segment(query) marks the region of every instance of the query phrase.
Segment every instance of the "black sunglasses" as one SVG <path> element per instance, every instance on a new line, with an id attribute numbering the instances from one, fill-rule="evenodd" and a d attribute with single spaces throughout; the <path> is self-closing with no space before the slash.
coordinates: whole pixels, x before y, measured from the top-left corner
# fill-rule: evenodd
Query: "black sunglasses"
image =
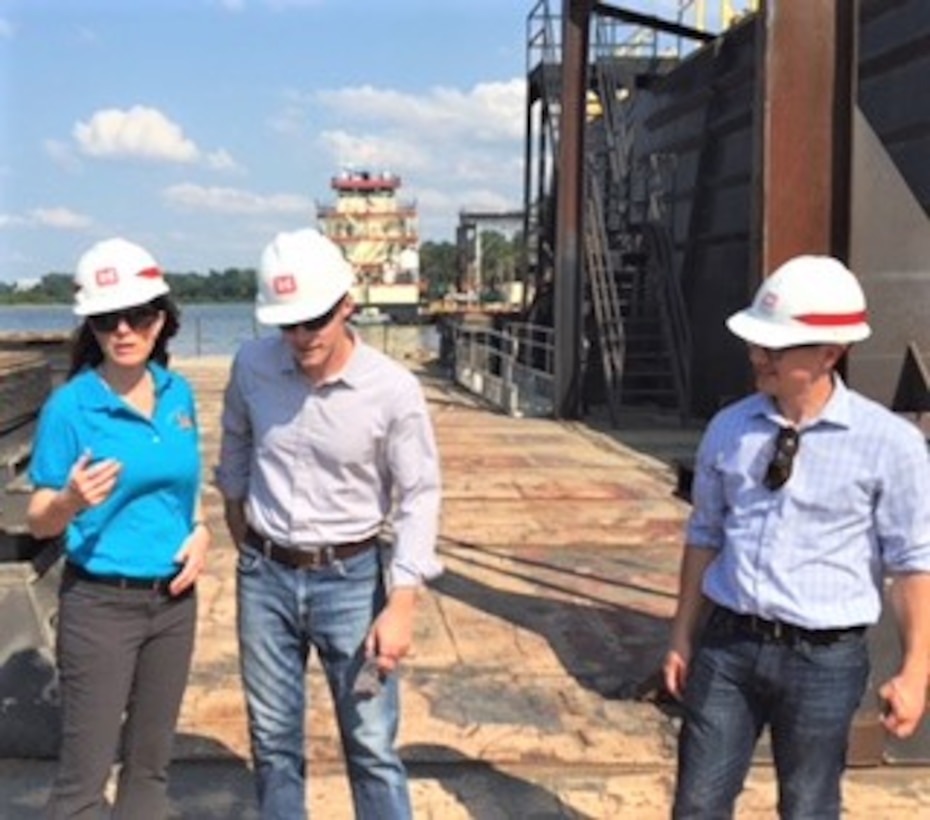
<path id="1" fill-rule="evenodd" d="M 93 331 L 101 333 L 111 333 L 117 330 L 121 322 L 125 322 L 129 328 L 135 331 L 144 331 L 151 327 L 159 317 L 160 309 L 151 304 L 145 304 L 111 312 L 87 316 L 87 322 Z"/>
<path id="2" fill-rule="evenodd" d="M 315 318 L 294 323 L 279 325 L 279 329 L 285 332 L 296 332 L 299 328 L 309 332 L 314 332 L 322 329 L 332 322 L 343 303 L 342 298 L 325 313 Z"/>
<path id="3" fill-rule="evenodd" d="M 759 345 L 749 345 L 750 351 L 754 346 L 759 350 L 770 360 L 774 362 L 778 362 L 787 354 L 793 351 L 802 350 L 807 350 L 815 348 L 822 347 L 823 343 L 812 343 L 808 344 L 802 344 L 794 345 L 782 348 L 770 348 Z"/>
<path id="4" fill-rule="evenodd" d="M 786 484 L 791 476 L 795 458 L 799 449 L 800 441 L 800 435 L 796 428 L 790 427 L 781 427 L 775 439 L 775 451 L 767 468 L 764 483 L 769 490 L 777 490 Z"/>

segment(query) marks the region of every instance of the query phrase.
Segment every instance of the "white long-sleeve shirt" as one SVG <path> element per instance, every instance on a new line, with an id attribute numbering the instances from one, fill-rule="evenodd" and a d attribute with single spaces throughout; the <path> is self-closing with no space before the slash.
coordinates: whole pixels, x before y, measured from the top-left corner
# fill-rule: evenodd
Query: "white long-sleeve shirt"
<path id="1" fill-rule="evenodd" d="M 412 586 L 436 576 L 443 570 L 435 552 L 441 495 L 439 459 L 425 398 L 417 380 L 406 368 L 356 338 L 353 353 L 341 373 L 316 386 L 300 370 L 286 341 L 277 335 L 244 343 L 235 357 L 225 394 L 220 461 L 215 473 L 216 483 L 226 499 L 243 500 L 249 523 L 272 541 L 300 549 L 358 541 L 377 533 L 390 520 L 395 538 L 390 579 L 395 586 Z"/>

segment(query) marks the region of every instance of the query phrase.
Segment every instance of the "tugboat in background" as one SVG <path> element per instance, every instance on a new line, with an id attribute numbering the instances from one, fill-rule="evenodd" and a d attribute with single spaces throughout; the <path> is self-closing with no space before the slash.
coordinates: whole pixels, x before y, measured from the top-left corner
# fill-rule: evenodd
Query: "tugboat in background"
<path id="1" fill-rule="evenodd" d="M 356 284 L 351 293 L 358 308 L 355 319 L 360 324 L 379 324 L 389 321 L 400 324 L 411 324 L 419 321 L 420 290 L 418 217 L 415 201 L 401 202 L 397 196 L 401 183 L 400 177 L 386 171 L 379 173 L 346 170 L 331 179 L 331 187 L 336 193 L 335 203 L 317 203 L 317 218 L 320 230 L 341 247 L 356 273 Z"/>

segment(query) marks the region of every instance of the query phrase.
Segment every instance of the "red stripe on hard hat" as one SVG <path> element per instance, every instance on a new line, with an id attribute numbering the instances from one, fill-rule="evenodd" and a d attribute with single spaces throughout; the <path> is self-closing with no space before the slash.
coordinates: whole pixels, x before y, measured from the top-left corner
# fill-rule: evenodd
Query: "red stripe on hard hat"
<path id="1" fill-rule="evenodd" d="M 797 321 L 804 324 L 816 326 L 841 326 L 861 323 L 867 320 L 867 311 L 859 311 L 859 312 L 840 314 L 805 314 L 792 317 Z"/>
<path id="2" fill-rule="evenodd" d="M 158 267 L 151 267 L 138 271 L 137 276 L 148 279 L 157 279 L 162 277 L 162 273 Z"/>

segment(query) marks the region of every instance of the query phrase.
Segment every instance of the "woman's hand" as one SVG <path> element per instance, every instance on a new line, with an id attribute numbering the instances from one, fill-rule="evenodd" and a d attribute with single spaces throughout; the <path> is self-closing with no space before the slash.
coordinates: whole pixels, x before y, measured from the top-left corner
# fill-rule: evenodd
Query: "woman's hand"
<path id="1" fill-rule="evenodd" d="M 175 557 L 175 561 L 181 565 L 181 570 L 174 578 L 169 587 L 169 592 L 174 596 L 180 595 L 194 584 L 206 565 L 206 555 L 212 541 L 212 535 L 206 524 L 202 521 L 197 521 Z"/>
<path id="2" fill-rule="evenodd" d="M 107 459 L 91 465 L 91 451 L 85 451 L 72 466 L 65 486 L 60 489 L 44 487 L 35 490 L 30 498 L 27 519 L 31 535 L 40 539 L 56 537 L 63 533 L 74 517 L 84 509 L 98 505 L 107 499 L 116 485 L 122 465 L 113 459 Z"/>
<path id="3" fill-rule="evenodd" d="M 106 459 L 91 465 L 92 453 L 86 450 L 72 466 L 67 483 L 62 491 L 77 512 L 86 508 L 99 505 L 109 496 L 116 484 L 122 465 L 114 459 Z"/>

